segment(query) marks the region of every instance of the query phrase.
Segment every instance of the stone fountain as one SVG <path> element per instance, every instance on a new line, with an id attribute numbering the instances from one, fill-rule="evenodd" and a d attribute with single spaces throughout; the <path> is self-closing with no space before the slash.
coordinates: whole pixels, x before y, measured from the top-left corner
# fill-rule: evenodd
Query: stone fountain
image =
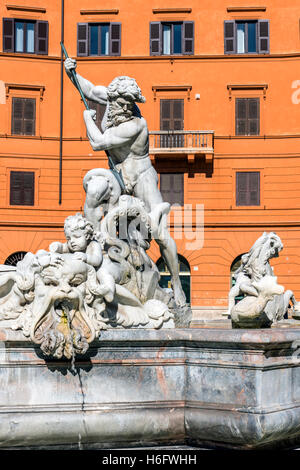
<path id="1" fill-rule="evenodd" d="M 71 214 L 64 223 L 65 242 L 54 242 L 45 250 L 29 253 L 12 269 L 2 266 L 0 276 L 0 449 L 93 449 L 191 445 L 203 447 L 244 449 L 298 447 L 300 438 L 300 370 L 298 358 L 300 340 L 299 307 L 292 293 L 279 285 L 268 260 L 281 252 L 282 244 L 276 233 L 264 233 L 244 257 L 229 296 L 229 320 L 190 328 L 192 314 L 180 285 L 176 246 L 167 229 L 167 215 L 171 206 L 163 201 L 157 185 L 157 176 L 149 158 L 147 125 L 136 104 L 145 101 L 135 80 L 128 77 L 118 77 L 107 87 L 93 85 L 75 72 L 77 62 L 68 58 L 65 63 L 66 72 L 85 97 L 107 106 L 100 131 L 95 124 L 95 111 L 84 110 L 87 133 L 93 149 L 107 151 L 110 169 L 97 168 L 88 172 L 83 181 L 86 197 L 84 214 Z M 147 252 L 153 239 L 157 242 L 171 274 L 172 290 L 159 287 L 159 272 Z M 295 320 L 284 320 L 290 307 Z M 235 296 L 243 294 L 243 299 L 235 304 Z"/>

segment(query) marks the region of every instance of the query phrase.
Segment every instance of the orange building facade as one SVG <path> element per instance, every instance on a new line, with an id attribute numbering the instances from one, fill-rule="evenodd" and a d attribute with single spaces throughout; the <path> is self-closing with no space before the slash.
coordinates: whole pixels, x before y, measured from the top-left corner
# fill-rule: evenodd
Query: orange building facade
<path id="1" fill-rule="evenodd" d="M 82 115 L 84 106 L 76 89 L 62 70 L 60 44 L 62 38 L 70 56 L 77 58 L 77 72 L 95 84 L 108 85 L 116 75 L 128 75 L 136 79 L 147 101 L 139 107 L 149 126 L 151 159 L 158 173 L 163 194 L 177 205 L 170 219 L 170 230 L 175 239 L 185 269 L 182 273 L 194 312 L 194 318 L 204 318 L 208 311 L 218 313 L 225 309 L 234 265 L 264 231 L 275 231 L 282 239 L 284 250 L 272 263 L 279 283 L 294 291 L 296 298 L 300 298 L 300 29 L 300 4 L 294 0 L 272 0 L 249 2 L 216 0 L 190 1 L 168 0 L 163 1 L 85 0 L 78 2 L 51 0 L 14 0 L 13 4 L 1 2 L 0 77 L 0 263 L 11 262 L 25 252 L 46 249 L 52 241 L 64 239 L 63 224 L 67 216 L 83 210 L 85 195 L 81 182 L 88 169 L 108 166 L 105 152 L 94 152 L 89 144 Z M 156 261 L 161 257 L 157 246 L 153 243 L 150 256 Z"/>

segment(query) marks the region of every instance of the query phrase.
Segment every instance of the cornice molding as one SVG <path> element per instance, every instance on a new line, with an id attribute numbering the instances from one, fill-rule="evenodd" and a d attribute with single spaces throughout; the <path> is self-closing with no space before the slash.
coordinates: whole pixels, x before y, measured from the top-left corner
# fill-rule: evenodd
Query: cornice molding
<path id="1" fill-rule="evenodd" d="M 119 9 L 101 9 L 87 10 L 83 9 L 79 11 L 81 15 L 116 15 L 119 13 Z"/>
<path id="2" fill-rule="evenodd" d="M 227 7 L 227 12 L 233 13 L 246 12 L 262 12 L 266 11 L 266 7 L 264 6 L 244 6 L 240 7 L 234 6 L 232 7 Z"/>
<path id="3" fill-rule="evenodd" d="M 190 94 L 192 87 L 192 85 L 169 85 L 171 86 L 165 85 L 154 85 L 152 86 L 152 90 L 154 93 L 154 101 L 156 101 L 156 94 L 159 92 L 165 92 L 163 91 L 171 92 L 182 91 L 187 93 L 188 102 L 190 99 Z"/>
<path id="4" fill-rule="evenodd" d="M 232 91 L 241 90 L 260 90 L 263 92 L 263 96 L 265 100 L 266 98 L 266 91 L 268 88 L 268 84 L 230 84 L 226 86 L 229 92 L 229 98 L 231 101 L 232 97 Z"/>
<path id="5" fill-rule="evenodd" d="M 29 12 L 42 13 L 46 13 L 46 8 L 30 6 L 13 5 L 7 4 L 6 5 L 7 10 L 24 11 Z"/>
<path id="6" fill-rule="evenodd" d="M 78 62 L 82 61 L 83 62 L 87 61 L 96 62 L 107 62 L 111 61 L 116 62 L 128 61 L 132 62 L 145 61 L 170 61 L 174 62 L 179 61 L 224 60 L 229 61 L 243 61 L 256 60 L 289 59 L 300 59 L 300 52 L 292 52 L 290 53 L 250 54 L 211 54 L 179 55 L 181 56 L 169 55 L 154 56 L 146 55 L 99 56 L 75 57 Z M 25 53 L 9 52 L 0 52 L 0 58 L 12 58 L 26 61 L 34 59 L 36 60 L 51 61 L 61 61 L 61 56 L 57 55 L 42 55 Z"/>
<path id="7" fill-rule="evenodd" d="M 39 92 L 40 94 L 40 102 L 41 100 L 42 102 L 45 89 L 45 86 L 41 85 L 18 84 L 11 83 L 5 83 L 6 94 L 6 98 L 8 98 L 11 90 L 19 90 L 30 91 Z"/>
<path id="8" fill-rule="evenodd" d="M 192 12 L 192 8 L 158 8 L 152 10 L 153 14 L 174 14 L 178 13 L 181 14 L 186 13 L 190 13 Z"/>

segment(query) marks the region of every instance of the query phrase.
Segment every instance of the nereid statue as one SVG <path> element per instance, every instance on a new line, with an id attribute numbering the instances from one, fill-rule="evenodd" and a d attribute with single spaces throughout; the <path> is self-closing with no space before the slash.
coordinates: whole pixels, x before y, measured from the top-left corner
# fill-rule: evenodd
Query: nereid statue
<path id="1" fill-rule="evenodd" d="M 262 236 L 256 241 L 248 253 L 242 256 L 242 261 L 241 265 L 234 274 L 235 284 L 231 289 L 229 295 L 229 308 L 228 312 L 231 316 L 232 324 L 233 328 L 266 328 L 283 319 L 291 302 L 293 306 L 293 316 L 299 309 L 299 305 L 296 301 L 293 292 L 290 290 L 284 291 L 284 287 L 277 284 L 277 279 L 270 264 L 270 259 L 278 257 L 283 245 L 278 235 L 273 232 L 264 232 Z M 235 305 L 235 297 L 241 295 L 245 296 Z"/>
<path id="2" fill-rule="evenodd" d="M 84 215 L 77 213 L 66 218 L 64 226 L 66 241 L 50 243 L 49 250 L 39 250 L 36 254 L 28 253 L 17 265 L 15 270 L 0 273 L 0 326 L 5 328 L 20 329 L 40 347 L 44 354 L 58 358 L 65 357 L 74 359 L 76 354 L 84 354 L 91 343 L 103 329 L 132 327 L 161 328 L 188 327 L 191 320 L 191 310 L 186 301 L 179 278 L 177 248 L 167 229 L 167 216 L 171 205 L 163 201 L 158 185 L 158 179 L 148 154 L 149 146 L 147 125 L 135 103 L 145 101 L 134 79 L 127 77 L 116 77 L 107 88 L 93 85 L 77 74 L 77 79 L 86 97 L 99 103 L 108 105 L 102 123 L 102 133 L 94 122 L 95 110 L 84 110 L 84 117 L 90 142 L 94 150 L 105 150 L 109 158 L 110 169 L 97 168 L 88 172 L 83 181 L 86 197 Z M 160 275 L 156 266 L 147 253 L 152 239 L 156 240 L 171 274 L 172 289 L 164 289 L 159 286 Z M 65 67 L 68 74 L 73 80 L 76 61 L 66 58 Z"/>

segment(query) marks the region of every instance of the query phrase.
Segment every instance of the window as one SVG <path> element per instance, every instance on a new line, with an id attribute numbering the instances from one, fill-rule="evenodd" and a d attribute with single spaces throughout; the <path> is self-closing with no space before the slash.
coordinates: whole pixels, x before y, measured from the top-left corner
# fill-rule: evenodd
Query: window
<path id="1" fill-rule="evenodd" d="M 160 99 L 160 129 L 163 131 L 178 131 L 183 130 L 184 126 L 184 99 Z M 183 134 L 178 133 L 176 134 L 169 133 L 171 134 L 160 135 L 160 147 L 166 148 L 167 147 L 184 147 L 184 138 Z"/>
<path id="2" fill-rule="evenodd" d="M 176 204 L 183 206 L 184 202 L 184 173 L 160 173 L 160 190 L 164 201 L 169 202 L 171 205 Z"/>
<path id="3" fill-rule="evenodd" d="M 16 266 L 19 261 L 22 261 L 27 253 L 28 252 L 21 251 L 20 252 L 16 252 L 12 254 L 5 260 L 4 264 L 10 266 Z"/>
<path id="4" fill-rule="evenodd" d="M 121 54 L 121 23 L 78 23 L 77 28 L 77 56 L 99 56 L 106 55 L 111 56 L 116 55 L 116 56 Z"/>
<path id="5" fill-rule="evenodd" d="M 15 21 L 15 52 L 21 52 L 34 53 L 34 30 L 35 24 L 30 22 Z"/>
<path id="6" fill-rule="evenodd" d="M 3 52 L 11 52 L 39 54 L 48 54 L 48 22 L 44 21 L 38 21 L 22 20 L 10 18 L 3 18 Z"/>
<path id="7" fill-rule="evenodd" d="M 10 171 L 10 205 L 19 205 L 34 206 L 34 196 L 35 176 L 34 172 L 14 171 Z"/>
<path id="8" fill-rule="evenodd" d="M 12 118 L 11 133 L 17 135 L 35 135 L 36 109 L 36 100 L 31 98 L 18 98 L 14 97 L 12 100 Z"/>
<path id="9" fill-rule="evenodd" d="M 100 130 L 101 130 L 101 124 L 106 108 L 106 106 L 91 100 L 87 100 L 88 105 L 90 109 L 92 109 L 96 110 L 96 118 L 95 123 Z"/>
<path id="10" fill-rule="evenodd" d="M 187 54 L 192 55 L 194 52 L 194 22 L 185 22 L 150 22 L 150 55 L 166 55 Z"/>
<path id="11" fill-rule="evenodd" d="M 259 98 L 236 98 L 235 102 L 236 106 L 235 121 L 236 135 L 250 135 L 259 135 L 260 129 L 260 102 Z"/>
<path id="12" fill-rule="evenodd" d="M 262 53 L 264 54 L 269 53 L 269 20 L 259 20 L 257 21 L 224 21 L 224 50 L 225 54 L 233 54 Z"/>
<path id="13" fill-rule="evenodd" d="M 260 206 L 260 172 L 236 172 L 236 206 Z"/>

